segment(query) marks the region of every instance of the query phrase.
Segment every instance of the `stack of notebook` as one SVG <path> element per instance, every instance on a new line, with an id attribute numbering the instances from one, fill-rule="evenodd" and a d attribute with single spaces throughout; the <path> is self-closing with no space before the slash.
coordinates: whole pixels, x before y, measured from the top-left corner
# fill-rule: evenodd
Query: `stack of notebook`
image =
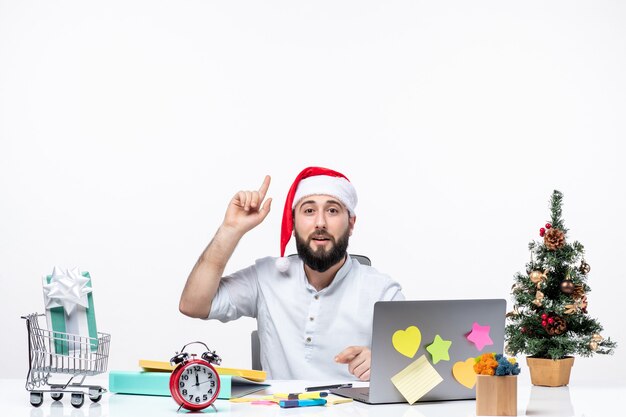
<path id="1" fill-rule="evenodd" d="M 170 396 L 169 384 L 170 374 L 175 367 L 168 362 L 148 360 L 140 360 L 139 365 L 143 371 L 109 371 L 109 389 L 111 393 L 165 396 Z M 263 389 L 270 385 L 264 382 L 266 378 L 266 372 L 253 370 L 215 367 L 220 379 L 220 386 L 219 399 L 225 399 L 238 398 Z"/>

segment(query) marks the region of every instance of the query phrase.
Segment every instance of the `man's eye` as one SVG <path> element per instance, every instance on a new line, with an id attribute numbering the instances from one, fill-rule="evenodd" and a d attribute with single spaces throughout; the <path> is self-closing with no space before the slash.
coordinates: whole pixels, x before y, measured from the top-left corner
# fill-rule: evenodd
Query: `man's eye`
<path id="1" fill-rule="evenodd" d="M 339 211 L 335 208 L 330 208 L 329 211 L 331 214 L 337 214 L 338 212 Z"/>
<path id="2" fill-rule="evenodd" d="M 303 211 L 307 214 L 309 214 L 313 213 L 313 209 L 309 208 L 307 209 L 306 209 Z"/>

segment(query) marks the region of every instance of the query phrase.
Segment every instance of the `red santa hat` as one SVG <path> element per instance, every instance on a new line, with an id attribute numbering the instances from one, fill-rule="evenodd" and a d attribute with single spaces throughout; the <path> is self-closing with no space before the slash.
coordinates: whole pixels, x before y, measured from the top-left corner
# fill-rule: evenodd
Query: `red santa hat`
<path id="1" fill-rule="evenodd" d="M 286 272 L 289 266 L 289 260 L 284 257 L 286 247 L 293 233 L 293 210 L 300 201 L 305 197 L 313 195 L 328 195 L 337 199 L 346 207 L 349 212 L 350 218 L 355 216 L 355 208 L 358 201 L 355 189 L 346 176 L 336 171 L 327 168 L 319 167 L 308 167 L 299 173 L 288 192 L 284 208 L 281 229 L 280 252 L 281 257 L 276 260 L 276 266 L 279 271 Z"/>

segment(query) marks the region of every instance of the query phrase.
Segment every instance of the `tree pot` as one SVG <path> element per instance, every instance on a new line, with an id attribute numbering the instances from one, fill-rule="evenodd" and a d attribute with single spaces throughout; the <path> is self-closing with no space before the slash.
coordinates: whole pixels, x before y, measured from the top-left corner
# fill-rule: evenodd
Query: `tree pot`
<path id="1" fill-rule="evenodd" d="M 532 385 L 554 387 L 564 386 L 569 384 L 570 374 L 574 361 L 574 357 L 566 357 L 556 360 L 543 358 L 527 357 L 527 364 L 530 370 Z"/>

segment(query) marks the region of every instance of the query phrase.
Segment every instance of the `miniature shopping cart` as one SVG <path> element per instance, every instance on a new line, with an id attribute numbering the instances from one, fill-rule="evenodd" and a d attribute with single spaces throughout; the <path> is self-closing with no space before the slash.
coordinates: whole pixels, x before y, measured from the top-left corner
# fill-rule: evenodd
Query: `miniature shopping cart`
<path id="1" fill-rule="evenodd" d="M 91 401 L 98 402 L 106 390 L 100 386 L 83 384 L 86 377 L 96 375 L 105 372 L 107 368 L 110 342 L 110 334 L 99 333 L 97 338 L 88 337 L 48 330 L 39 327 L 39 318 L 46 315 L 36 313 L 21 317 L 26 320 L 28 334 L 29 354 L 29 369 L 25 387 L 30 393 L 30 403 L 36 407 L 42 405 L 44 392 L 49 392 L 53 400 L 57 401 L 63 398 L 64 393 L 71 393 L 71 405 L 79 409 L 84 403 L 84 395 L 88 394 Z M 54 374 L 61 374 L 58 378 L 69 377 L 68 381 L 64 383 L 51 382 Z M 80 382 L 72 382 L 76 379 Z"/>

